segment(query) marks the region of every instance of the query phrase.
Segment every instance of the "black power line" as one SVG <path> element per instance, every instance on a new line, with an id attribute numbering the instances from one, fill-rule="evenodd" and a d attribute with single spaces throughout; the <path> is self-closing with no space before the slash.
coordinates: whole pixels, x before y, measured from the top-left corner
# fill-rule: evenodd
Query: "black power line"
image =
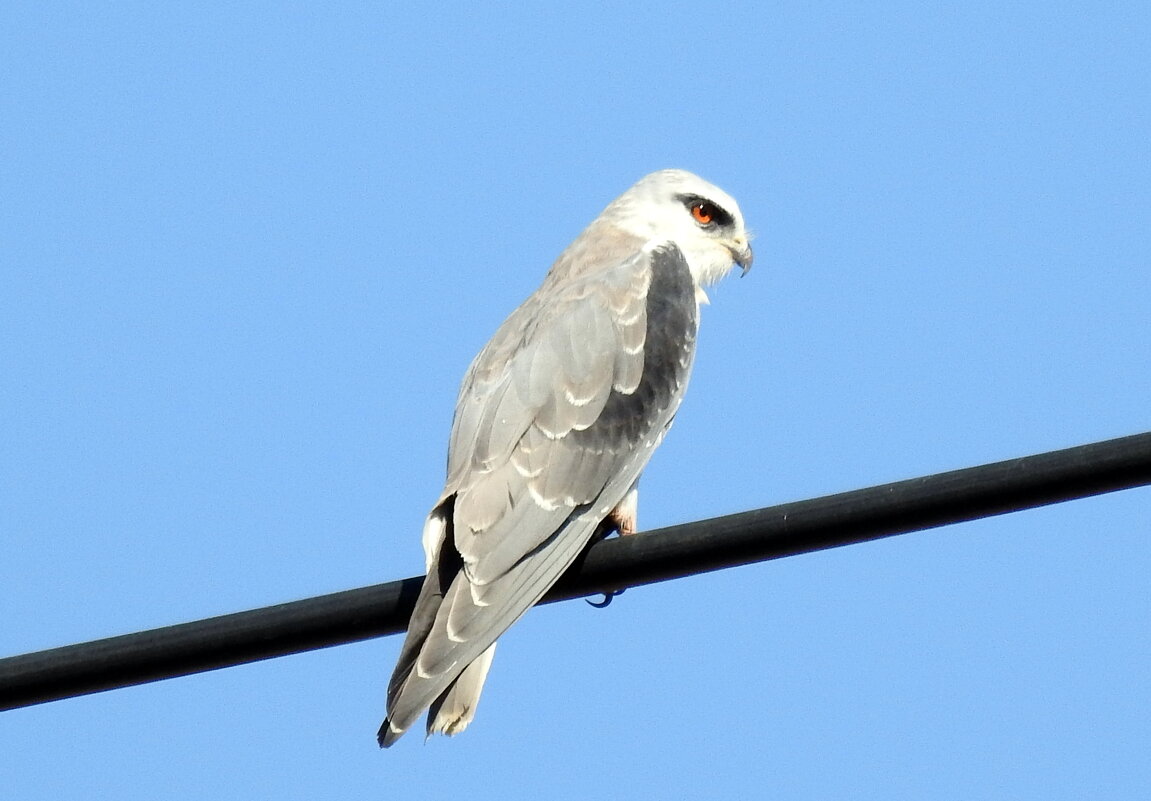
<path id="1" fill-rule="evenodd" d="M 1088 496 L 1151 484 L 1151 432 L 1132 436 L 670 527 L 624 538 L 609 539 L 592 546 L 543 600 L 553 602 L 730 567 L 875 539 Z M 0 710 L 14 708 L 260 660 L 404 631 L 422 576 L 189 623 L 0 659 Z"/>

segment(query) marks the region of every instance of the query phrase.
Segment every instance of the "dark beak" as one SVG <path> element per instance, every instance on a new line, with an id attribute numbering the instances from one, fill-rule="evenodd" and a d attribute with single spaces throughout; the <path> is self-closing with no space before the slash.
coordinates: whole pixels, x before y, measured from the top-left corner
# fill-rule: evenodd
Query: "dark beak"
<path id="1" fill-rule="evenodd" d="M 749 244 L 741 250 L 731 249 L 732 256 L 735 263 L 739 265 L 742 269 L 741 277 L 749 272 L 753 264 L 754 254 Z"/>

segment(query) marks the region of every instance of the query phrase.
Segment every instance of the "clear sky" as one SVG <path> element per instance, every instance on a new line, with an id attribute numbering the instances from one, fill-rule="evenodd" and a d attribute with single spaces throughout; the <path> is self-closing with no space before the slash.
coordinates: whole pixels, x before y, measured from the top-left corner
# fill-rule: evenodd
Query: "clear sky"
<path id="1" fill-rule="evenodd" d="M 698 172 L 735 195 L 756 235 L 756 268 L 717 287 L 705 312 L 694 381 L 675 427 L 645 475 L 639 520 L 644 529 L 1151 430 L 1151 6 L 1134 3 L 588 4 L 44 3 L 9 0 L 0 11 L 0 647 L 6 656 L 419 574 L 421 521 L 440 490 L 454 394 L 467 363 L 510 310 L 538 285 L 553 258 L 605 204 L 648 171 L 676 165 Z M 380 753 L 374 739 L 399 638 L 389 638 L 0 714 L 0 793 L 7 799 L 627 798 L 1128 799 L 1151 796 L 1151 492 L 1140 490 L 634 590 L 601 612 L 576 601 L 533 611 L 503 640 L 476 723 L 461 737 L 421 744 L 419 733 Z"/>

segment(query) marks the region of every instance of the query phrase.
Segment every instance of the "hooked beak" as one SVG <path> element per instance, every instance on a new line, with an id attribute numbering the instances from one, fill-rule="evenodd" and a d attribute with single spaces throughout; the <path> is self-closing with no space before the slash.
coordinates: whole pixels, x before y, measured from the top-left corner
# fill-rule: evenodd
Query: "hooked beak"
<path id="1" fill-rule="evenodd" d="M 729 248 L 734 262 L 740 266 L 742 270 L 741 277 L 749 272 L 753 264 L 754 254 L 749 244 L 745 244 L 741 250 L 733 247 Z"/>

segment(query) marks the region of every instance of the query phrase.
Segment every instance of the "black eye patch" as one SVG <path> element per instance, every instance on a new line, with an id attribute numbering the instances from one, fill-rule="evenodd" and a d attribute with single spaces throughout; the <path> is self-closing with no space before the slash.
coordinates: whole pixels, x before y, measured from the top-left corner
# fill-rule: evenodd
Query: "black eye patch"
<path id="1" fill-rule="evenodd" d="M 716 203 L 698 195 L 690 194 L 677 196 L 680 201 L 697 222 L 708 225 L 714 225 L 720 227 L 727 227 L 732 225 L 734 221 L 732 215 Z"/>

